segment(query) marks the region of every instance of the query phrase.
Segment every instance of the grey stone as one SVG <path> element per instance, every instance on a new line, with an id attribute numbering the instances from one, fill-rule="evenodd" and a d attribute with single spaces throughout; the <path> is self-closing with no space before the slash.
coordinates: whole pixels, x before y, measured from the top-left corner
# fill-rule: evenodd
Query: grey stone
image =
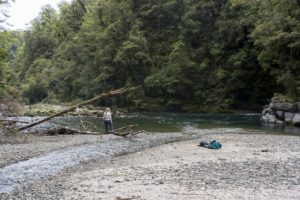
<path id="1" fill-rule="evenodd" d="M 266 107 L 268 108 L 265 108 L 262 112 L 263 115 L 268 114 L 273 114 L 274 113 L 270 107 Z"/>
<path id="2" fill-rule="evenodd" d="M 295 114 L 291 121 L 293 125 L 294 124 L 296 126 L 300 126 L 300 114 L 298 113 L 296 114 Z"/>
<path id="3" fill-rule="evenodd" d="M 285 122 L 290 123 L 291 123 L 293 118 L 295 115 L 295 113 L 285 112 Z"/>
<path id="4" fill-rule="evenodd" d="M 276 115 L 277 119 L 282 120 L 280 121 L 284 121 L 285 117 L 285 112 L 281 111 L 276 111 Z"/>
<path id="5" fill-rule="evenodd" d="M 294 105 L 295 109 L 296 107 L 296 112 L 300 113 L 300 102 L 295 102 Z"/>
<path id="6" fill-rule="evenodd" d="M 290 103 L 275 103 L 271 102 L 270 104 L 270 108 L 277 111 L 293 112 L 295 112 L 296 108 L 295 110 L 294 104 Z"/>
<path id="7" fill-rule="evenodd" d="M 266 114 L 262 116 L 262 120 L 265 122 L 270 123 L 275 123 L 276 121 L 276 116 L 274 115 L 268 114 Z"/>

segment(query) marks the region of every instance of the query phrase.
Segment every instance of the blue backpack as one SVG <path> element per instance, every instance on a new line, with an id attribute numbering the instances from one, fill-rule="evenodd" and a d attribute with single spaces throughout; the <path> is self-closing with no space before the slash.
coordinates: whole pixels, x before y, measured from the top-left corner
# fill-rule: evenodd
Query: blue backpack
<path id="1" fill-rule="evenodd" d="M 207 147 L 207 148 L 214 149 L 218 149 L 222 147 L 222 144 L 215 140 L 214 140 L 208 144 Z"/>

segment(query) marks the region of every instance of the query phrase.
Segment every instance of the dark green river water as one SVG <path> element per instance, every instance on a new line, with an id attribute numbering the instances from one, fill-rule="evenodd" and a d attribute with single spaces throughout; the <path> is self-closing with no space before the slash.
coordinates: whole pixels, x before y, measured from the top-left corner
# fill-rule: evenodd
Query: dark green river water
<path id="1" fill-rule="evenodd" d="M 260 114 L 240 114 L 242 115 L 234 114 L 195 114 L 173 113 L 130 113 L 132 114 L 127 114 L 118 118 L 113 118 L 113 127 L 117 128 L 131 124 L 135 124 L 139 126 L 134 129 L 139 130 L 144 130 L 150 132 L 190 132 L 196 132 L 201 129 L 214 129 L 218 128 L 239 129 L 265 133 L 277 134 L 300 135 L 300 128 L 279 125 L 265 124 L 260 121 Z M 51 120 L 54 124 L 80 128 L 81 125 L 80 118 L 86 128 L 93 130 L 103 132 L 103 128 L 102 119 L 95 117 L 61 117 Z"/>

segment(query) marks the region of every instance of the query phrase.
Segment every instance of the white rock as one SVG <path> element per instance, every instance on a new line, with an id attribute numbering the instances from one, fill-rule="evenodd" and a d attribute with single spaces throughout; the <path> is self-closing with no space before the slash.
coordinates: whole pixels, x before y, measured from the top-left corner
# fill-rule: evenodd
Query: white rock
<path id="1" fill-rule="evenodd" d="M 290 123 L 295 115 L 295 113 L 285 112 L 285 122 Z"/>
<path id="2" fill-rule="evenodd" d="M 268 114 L 266 114 L 262 116 L 263 121 L 270 123 L 275 123 L 276 121 L 276 116 L 274 115 Z"/>
<path id="3" fill-rule="evenodd" d="M 294 125 L 300 125 L 300 114 L 298 113 L 296 114 L 295 114 L 291 121 Z"/>

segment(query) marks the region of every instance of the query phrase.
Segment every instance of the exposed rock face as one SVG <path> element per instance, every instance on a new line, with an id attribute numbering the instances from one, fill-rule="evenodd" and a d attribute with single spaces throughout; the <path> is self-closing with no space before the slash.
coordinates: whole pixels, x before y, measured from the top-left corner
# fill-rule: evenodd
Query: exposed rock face
<path id="1" fill-rule="evenodd" d="M 285 123 L 286 124 L 291 124 L 296 126 L 300 126 L 300 102 L 291 103 L 287 102 L 280 102 L 277 97 L 273 97 L 271 102 L 262 112 L 262 121 L 267 122 L 265 123 L 281 124 Z"/>
<path id="2" fill-rule="evenodd" d="M 300 126 L 300 113 L 296 113 L 294 117 L 293 116 L 291 123 L 292 121 L 292 125 L 293 124 L 296 126 Z"/>

